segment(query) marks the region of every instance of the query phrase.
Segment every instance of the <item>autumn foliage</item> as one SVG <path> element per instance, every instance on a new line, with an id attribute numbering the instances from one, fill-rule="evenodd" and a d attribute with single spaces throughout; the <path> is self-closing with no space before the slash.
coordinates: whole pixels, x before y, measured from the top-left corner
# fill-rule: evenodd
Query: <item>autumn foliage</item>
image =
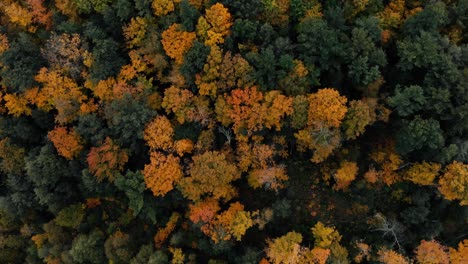
<path id="1" fill-rule="evenodd" d="M 52 142 L 60 155 L 66 158 L 71 160 L 79 154 L 83 148 L 82 144 L 82 140 L 77 133 L 73 129 L 69 130 L 64 127 L 57 127 L 48 133 L 48 137 Z"/>

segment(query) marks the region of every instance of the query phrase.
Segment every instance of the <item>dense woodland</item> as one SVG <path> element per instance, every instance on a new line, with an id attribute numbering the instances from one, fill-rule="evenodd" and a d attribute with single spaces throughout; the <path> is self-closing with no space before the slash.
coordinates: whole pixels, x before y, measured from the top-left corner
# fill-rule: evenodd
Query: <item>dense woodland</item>
<path id="1" fill-rule="evenodd" d="M 468 263 L 468 0 L 85 0 L 0 0 L 0 263 L 142 263 L 246 263 L 276 264 L 409 263 L 433 264 Z"/>

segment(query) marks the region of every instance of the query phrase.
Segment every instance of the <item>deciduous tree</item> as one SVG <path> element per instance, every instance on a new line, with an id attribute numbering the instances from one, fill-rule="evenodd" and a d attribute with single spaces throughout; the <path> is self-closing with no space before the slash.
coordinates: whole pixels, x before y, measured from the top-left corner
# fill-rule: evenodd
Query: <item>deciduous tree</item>
<path id="1" fill-rule="evenodd" d="M 160 152 L 152 151 L 150 155 L 150 164 L 145 165 L 145 167 L 143 171 L 146 187 L 152 191 L 154 196 L 163 196 L 173 189 L 175 183 L 177 183 L 183 176 L 182 170 L 179 162 L 179 158 L 172 155 L 173 154 L 166 155 Z"/>
<path id="2" fill-rule="evenodd" d="M 89 167 L 90 172 L 95 175 L 98 181 L 101 181 L 105 178 L 112 182 L 114 181 L 115 177 L 117 171 L 122 171 L 124 167 L 128 160 L 128 155 L 125 150 L 120 148 L 118 145 L 113 142 L 113 140 L 107 137 L 102 145 L 98 147 L 92 147 L 88 155 L 87 160 Z"/>
<path id="3" fill-rule="evenodd" d="M 462 163 L 457 161 L 455 161 L 446 167 L 442 176 L 439 181 L 439 191 L 444 195 L 445 199 L 452 200 L 459 200 L 461 205 L 468 205 L 468 165 Z"/>
<path id="4" fill-rule="evenodd" d="M 48 133 L 48 137 L 52 142 L 57 150 L 59 154 L 67 159 L 71 160 L 77 156 L 81 151 L 83 149 L 82 140 L 74 129 L 69 130 L 65 127 L 57 127 Z"/>

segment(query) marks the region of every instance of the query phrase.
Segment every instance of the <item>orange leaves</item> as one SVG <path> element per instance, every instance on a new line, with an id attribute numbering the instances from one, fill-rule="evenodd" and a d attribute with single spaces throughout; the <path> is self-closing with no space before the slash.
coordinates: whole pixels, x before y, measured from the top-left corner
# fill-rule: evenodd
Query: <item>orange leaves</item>
<path id="1" fill-rule="evenodd" d="M 336 183 L 334 187 L 335 190 L 346 190 L 354 179 L 356 178 L 358 172 L 358 168 L 356 163 L 355 162 L 343 161 L 340 168 L 339 168 L 334 176 L 336 181 Z"/>
<path id="2" fill-rule="evenodd" d="M 152 191 L 154 196 L 163 196 L 173 189 L 174 183 L 178 181 L 183 177 L 183 173 L 181 167 L 179 163 L 179 158 L 175 157 L 171 154 L 167 155 L 159 152 L 151 152 L 150 160 L 150 164 L 145 165 L 143 172 L 145 181 L 146 187 Z"/>
<path id="3" fill-rule="evenodd" d="M 185 53 L 190 49 L 196 37 L 196 34 L 192 32 L 187 32 L 180 29 L 180 24 L 173 24 L 166 30 L 162 34 L 162 38 L 161 42 L 166 53 L 170 58 L 174 59 L 177 64 L 182 64 L 183 62 Z"/>
<path id="4" fill-rule="evenodd" d="M 286 116 L 292 114 L 292 99 L 280 94 L 278 91 L 272 91 L 265 94 L 265 97 L 262 92 L 258 91 L 256 87 L 248 87 L 246 88 L 233 90 L 230 95 L 226 95 L 225 103 L 218 98 L 217 107 L 218 107 L 217 112 L 220 116 L 222 120 L 230 120 L 234 123 L 233 128 L 236 134 L 240 133 L 245 129 L 248 134 L 262 129 L 265 127 L 269 129 L 273 127 L 277 130 L 281 130 L 281 118 Z"/>
<path id="5" fill-rule="evenodd" d="M 222 199 L 228 201 L 236 195 L 236 190 L 230 183 L 240 178 L 240 172 L 235 165 L 227 160 L 224 154 L 214 151 L 210 151 L 193 157 L 193 163 L 190 168 L 189 177 L 182 178 L 179 182 L 179 186 L 182 193 L 185 197 L 193 201 L 198 201 L 205 197 L 211 197 L 217 200 Z"/>
<path id="6" fill-rule="evenodd" d="M 346 114 L 347 110 L 346 106 L 347 98 L 339 95 L 339 94 L 336 90 L 329 88 L 324 88 L 326 89 L 321 89 L 316 93 L 309 95 L 309 101 L 308 124 L 309 126 L 318 127 L 326 126 L 327 127 L 333 127 L 338 128 Z"/>
<path id="7" fill-rule="evenodd" d="M 382 249 L 378 251 L 378 260 L 383 263 L 386 264 L 408 264 L 408 263 L 407 259 L 403 256 L 392 250 L 386 250 Z"/>
<path id="8" fill-rule="evenodd" d="M 449 264 L 449 255 L 447 251 L 447 248 L 443 246 L 436 241 L 433 240 L 431 241 L 422 240 L 419 246 L 415 249 L 416 259 L 419 264 Z"/>
<path id="9" fill-rule="evenodd" d="M 62 75 L 59 70 L 54 70 L 50 71 L 43 67 L 35 77 L 36 81 L 43 83 L 43 89 L 38 93 L 43 93 L 43 96 L 47 98 L 44 105 L 41 105 L 42 109 L 47 111 L 54 107 L 58 110 L 58 114 L 56 117 L 56 122 L 63 124 L 67 123 L 75 119 L 79 113 L 81 104 L 86 98 L 76 83 L 71 79 Z"/>
<path id="10" fill-rule="evenodd" d="M 458 250 L 451 248 L 449 249 L 450 255 L 450 263 L 453 264 L 463 264 L 468 258 L 468 239 L 465 239 L 459 243 L 458 246 Z"/>
<path id="11" fill-rule="evenodd" d="M 276 167 L 271 167 L 264 169 L 257 169 L 250 172 L 248 177 L 248 181 L 249 185 L 255 189 L 264 186 L 269 189 L 277 190 L 283 187 L 282 183 L 289 179 L 286 173 L 285 168 L 281 166 Z"/>
<path id="12" fill-rule="evenodd" d="M 44 25 L 49 30 L 52 25 L 52 17 L 53 13 L 51 11 L 47 11 L 47 10 L 44 6 L 44 0 L 26 0 L 27 4 L 30 6 L 31 12 L 32 17 L 34 22 Z"/>
<path id="13" fill-rule="evenodd" d="M 197 33 L 205 43 L 207 46 L 212 46 L 224 43 L 224 38 L 230 33 L 230 29 L 233 23 L 232 21 L 232 17 L 227 9 L 221 3 L 217 3 L 206 10 L 205 16 L 200 17 L 198 21 L 197 28 Z"/>
<path id="14" fill-rule="evenodd" d="M 177 213 L 173 213 L 170 218 L 165 227 L 159 229 L 154 238 L 155 243 L 155 247 L 159 249 L 160 248 L 162 247 L 164 243 L 172 232 L 173 232 L 180 217 L 181 216 Z"/>
<path id="15" fill-rule="evenodd" d="M 79 154 L 83 148 L 82 144 L 81 139 L 74 129 L 69 130 L 64 127 L 57 127 L 48 133 L 48 138 L 53 143 L 59 154 L 69 160 L 71 160 Z"/>
<path id="16" fill-rule="evenodd" d="M 171 150 L 173 146 L 173 142 L 174 130 L 168 118 L 164 116 L 158 116 L 150 122 L 146 127 L 144 131 L 144 138 L 148 145 L 152 149 L 159 149 L 167 151 Z"/>
<path id="17" fill-rule="evenodd" d="M 197 223 L 202 222 L 207 223 L 211 221 L 216 215 L 219 210 L 221 209 L 217 201 L 213 199 L 206 199 L 208 200 L 198 202 L 190 205 L 189 218 L 192 222 Z"/>
<path id="18" fill-rule="evenodd" d="M 87 160 L 89 167 L 89 171 L 96 176 L 98 181 L 101 181 L 105 178 L 112 182 L 114 179 L 116 171 L 122 171 L 124 167 L 128 160 L 128 156 L 125 150 L 120 149 L 120 147 L 113 142 L 108 136 L 100 147 L 92 147 L 88 155 Z"/>
<path id="19" fill-rule="evenodd" d="M 449 165 L 445 168 L 445 172 L 442 176 L 439 181 L 439 190 L 447 200 L 460 200 L 460 205 L 468 205 L 468 165 L 457 161 L 455 161 Z"/>

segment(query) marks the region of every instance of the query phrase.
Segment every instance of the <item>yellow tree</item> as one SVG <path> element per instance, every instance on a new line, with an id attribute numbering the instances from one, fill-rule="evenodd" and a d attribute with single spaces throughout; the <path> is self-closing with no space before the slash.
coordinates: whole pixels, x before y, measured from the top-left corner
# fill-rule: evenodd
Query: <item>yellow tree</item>
<path id="1" fill-rule="evenodd" d="M 40 92 L 46 98 L 45 105 L 39 105 L 37 106 L 46 111 L 50 111 L 51 109 L 56 108 L 58 112 L 56 119 L 57 122 L 63 124 L 70 122 L 79 116 L 80 107 L 86 98 L 78 85 L 72 79 L 65 76 L 58 70 L 52 70 L 50 71 L 46 68 L 42 68 L 35 77 L 35 80 L 43 84 L 43 88 Z"/>
<path id="2" fill-rule="evenodd" d="M 439 191 L 444 195 L 445 199 L 452 200 L 460 200 L 460 205 L 468 205 L 468 165 L 457 161 L 455 161 L 449 165 L 445 168 L 445 172 L 442 176 L 439 181 Z"/>
<path id="3" fill-rule="evenodd" d="M 71 160 L 79 154 L 83 148 L 82 144 L 82 140 L 76 131 L 73 129 L 68 130 L 66 127 L 57 127 L 53 130 L 48 132 L 48 136 L 49 140 L 53 143 L 58 153 L 62 156 L 69 160 Z"/>
<path id="4" fill-rule="evenodd" d="M 177 64 L 182 64 L 184 57 L 185 53 L 192 47 L 193 42 L 196 38 L 196 34 L 192 32 L 187 32 L 182 30 L 180 24 L 173 24 L 166 30 L 162 34 L 162 38 L 161 42 L 166 53 L 170 58 L 174 59 Z"/>
<path id="5" fill-rule="evenodd" d="M 415 250 L 417 264 L 449 264 L 449 255 L 447 251 L 447 248 L 443 246 L 436 241 L 433 240 L 431 241 L 422 240 L 419 246 Z"/>
<path id="6" fill-rule="evenodd" d="M 267 241 L 268 246 L 266 250 L 266 254 L 269 260 L 274 264 L 278 264 L 299 263 L 301 247 L 300 244 L 302 241 L 302 234 L 294 232 L 289 232 L 283 236 L 273 240 Z"/>
<path id="7" fill-rule="evenodd" d="M 26 115 L 29 116 L 32 114 L 31 109 L 28 105 L 28 100 L 22 96 L 21 95 L 11 94 L 6 94 L 2 97 L 5 102 L 5 106 L 8 110 L 8 113 L 16 117 L 18 117 L 22 115 Z"/>
<path id="8" fill-rule="evenodd" d="M 132 48 L 136 46 L 140 46 L 141 42 L 145 38 L 148 25 L 148 23 L 147 19 L 140 17 L 136 17 L 131 19 L 129 23 L 123 27 L 123 34 L 125 38 L 127 45 L 128 48 Z"/>
<path id="9" fill-rule="evenodd" d="M 310 94 L 308 98 L 309 105 L 308 108 L 308 118 L 306 127 L 295 134 L 299 150 L 304 151 L 308 149 L 313 150 L 314 154 L 311 160 L 314 162 L 320 162 L 327 158 L 340 143 L 340 135 L 338 129 L 347 111 L 346 105 L 347 100 L 345 96 L 340 96 L 336 90 L 329 88 L 321 89 L 316 93 Z"/>
<path id="10" fill-rule="evenodd" d="M 185 89 L 181 89 L 175 86 L 171 86 L 165 90 L 163 100 L 161 106 L 165 109 L 168 114 L 173 113 L 176 117 L 177 121 L 181 124 L 184 124 L 188 119 L 190 114 L 188 109 L 191 107 L 193 100 L 193 93 L 189 90 Z"/>
<path id="11" fill-rule="evenodd" d="M 346 103 L 348 98 L 342 96 L 334 89 L 329 88 L 320 89 L 317 93 L 309 94 L 309 104 L 308 121 L 308 125 L 319 128 L 324 126 L 338 128 L 344 118 L 347 111 Z"/>
<path id="12" fill-rule="evenodd" d="M 185 197 L 193 201 L 198 201 L 204 198 L 211 197 L 217 200 L 222 199 L 228 201 L 236 195 L 236 190 L 230 183 L 240 178 L 240 172 L 236 166 L 236 165 L 228 161 L 223 153 L 215 151 L 210 151 L 199 155 L 193 156 L 193 163 L 190 168 L 189 173 L 189 177 L 182 178 L 179 182 L 179 188 Z"/>
<path id="13" fill-rule="evenodd" d="M 169 120 L 166 116 L 157 116 L 147 125 L 144 131 L 144 138 L 150 148 L 156 150 L 158 149 L 167 151 L 171 151 L 173 147 L 174 141 L 173 143 L 174 130 Z"/>
<path id="14" fill-rule="evenodd" d="M 230 33 L 230 29 L 233 23 L 232 21 L 232 17 L 227 8 L 226 8 L 220 3 L 216 3 L 206 10 L 205 16 L 200 17 L 198 21 L 197 28 L 197 35 L 204 41 L 207 46 L 212 46 L 224 43 L 224 38 Z"/>
<path id="15" fill-rule="evenodd" d="M 153 0 L 152 5 L 155 15 L 159 17 L 160 16 L 164 16 L 175 10 L 175 5 L 181 1 L 179 0 Z"/>
<path id="16" fill-rule="evenodd" d="M 231 203 L 229 209 L 217 215 L 212 221 L 202 227 L 202 231 L 207 235 L 210 236 L 212 240 L 216 243 L 225 240 L 230 240 L 234 238 L 238 241 L 240 241 L 242 237 L 250 227 L 254 226 L 254 222 L 252 218 L 255 214 L 255 213 L 245 211 L 243 205 L 238 202 L 234 202 L 236 203 Z"/>
<path id="17" fill-rule="evenodd" d="M 179 162 L 179 158 L 172 155 L 173 154 L 166 155 L 160 152 L 153 151 L 150 155 L 150 164 L 145 165 L 143 172 L 145 181 L 146 187 L 152 191 L 154 196 L 163 196 L 174 188 L 174 184 L 178 181 L 183 177 L 183 173 Z"/>
<path id="18" fill-rule="evenodd" d="M 421 163 L 416 163 L 414 164 L 408 169 L 404 175 L 404 179 L 420 185 L 432 185 L 434 180 L 438 174 L 441 168 L 441 165 L 437 163 L 428 163 L 424 161 Z"/>
<path id="19" fill-rule="evenodd" d="M 336 242 L 337 244 L 341 240 L 341 236 L 337 230 L 333 227 L 329 227 L 325 226 L 322 222 L 319 221 L 311 230 L 315 240 L 315 245 L 316 247 L 325 248 L 330 248 L 332 244 L 332 243 Z"/>

